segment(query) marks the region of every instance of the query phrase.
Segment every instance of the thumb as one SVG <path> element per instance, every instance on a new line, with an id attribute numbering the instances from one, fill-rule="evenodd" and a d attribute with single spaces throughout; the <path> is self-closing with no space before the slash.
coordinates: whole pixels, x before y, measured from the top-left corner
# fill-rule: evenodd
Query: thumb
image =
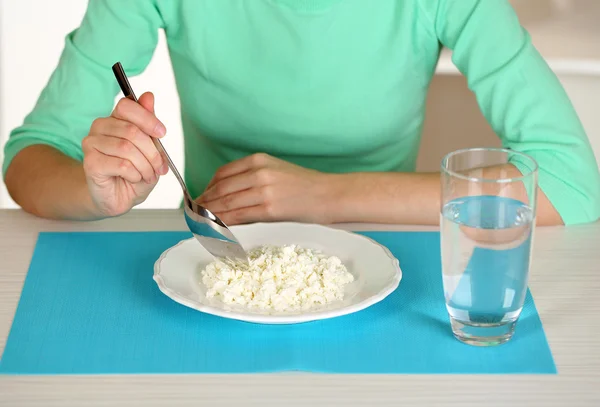
<path id="1" fill-rule="evenodd" d="M 138 101 L 145 109 L 153 113 L 154 113 L 154 96 L 152 92 L 144 92 L 146 93 L 142 94 Z"/>

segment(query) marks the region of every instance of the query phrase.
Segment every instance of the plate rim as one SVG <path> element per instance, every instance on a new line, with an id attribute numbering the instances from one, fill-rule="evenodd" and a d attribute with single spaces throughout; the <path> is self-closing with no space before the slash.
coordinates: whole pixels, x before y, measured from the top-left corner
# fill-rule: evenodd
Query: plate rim
<path id="1" fill-rule="evenodd" d="M 386 256 L 392 263 L 395 273 L 392 279 L 385 288 L 376 294 L 357 303 L 341 308 L 333 310 L 326 310 L 303 314 L 281 315 L 271 315 L 247 313 L 222 309 L 191 300 L 179 294 L 168 287 L 161 275 L 160 265 L 170 252 L 189 241 L 195 241 L 194 237 L 182 240 L 163 251 L 154 264 L 154 270 L 153 279 L 162 293 L 177 303 L 204 313 L 221 317 L 245 322 L 274 325 L 281 324 L 296 324 L 333 318 L 352 314 L 363 310 L 382 301 L 397 289 L 402 279 L 403 275 L 398 259 L 394 256 L 388 248 L 371 238 L 360 233 L 318 224 L 295 222 L 260 222 L 251 224 L 241 225 L 229 227 L 234 234 L 236 229 L 265 226 L 270 227 L 283 226 L 323 228 L 336 233 L 347 234 L 363 239 L 381 248 Z"/>

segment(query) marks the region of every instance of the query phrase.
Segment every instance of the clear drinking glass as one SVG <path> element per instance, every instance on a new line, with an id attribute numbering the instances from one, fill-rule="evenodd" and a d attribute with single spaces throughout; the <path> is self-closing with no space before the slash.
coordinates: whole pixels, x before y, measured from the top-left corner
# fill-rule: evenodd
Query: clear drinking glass
<path id="1" fill-rule="evenodd" d="M 442 193 L 441 218 L 441 250 L 444 293 L 453 333 L 458 340 L 471 345 L 488 346 L 501 344 L 509 340 L 512 336 L 526 297 L 536 211 L 538 167 L 534 159 L 524 154 L 507 149 L 479 148 L 462 150 L 448 154 L 442 161 L 441 169 Z"/>

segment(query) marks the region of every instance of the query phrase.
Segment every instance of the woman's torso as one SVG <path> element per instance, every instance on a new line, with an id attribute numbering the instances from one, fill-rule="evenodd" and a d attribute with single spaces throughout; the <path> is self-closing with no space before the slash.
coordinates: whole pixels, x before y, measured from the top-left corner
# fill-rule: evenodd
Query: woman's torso
<path id="1" fill-rule="evenodd" d="M 426 94 L 439 54 L 439 44 L 427 15 L 419 7 L 418 0 L 380 0 L 369 2 L 362 0 L 165 0 L 158 5 L 163 19 L 180 98 L 186 147 L 186 178 L 193 181 L 193 194 L 199 195 L 217 167 L 253 152 L 265 152 L 307 167 L 329 172 L 374 171 L 414 171 L 424 114 Z"/>

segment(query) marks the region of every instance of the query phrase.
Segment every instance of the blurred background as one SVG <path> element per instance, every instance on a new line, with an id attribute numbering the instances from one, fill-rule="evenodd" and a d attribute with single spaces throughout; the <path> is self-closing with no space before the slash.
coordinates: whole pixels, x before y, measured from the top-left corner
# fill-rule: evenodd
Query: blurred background
<path id="1" fill-rule="evenodd" d="M 19 125 L 32 108 L 56 65 L 63 47 L 65 35 L 79 25 L 87 5 L 87 0 L 0 0 L 0 145 L 4 146 L 11 130 Z M 577 110 L 593 146 L 596 156 L 600 161 L 600 0 L 511 0 L 524 26 L 530 33 L 534 43 L 562 82 Z M 466 82 L 453 65 L 448 52 L 444 52 L 430 90 L 426 121 L 417 170 L 436 171 L 442 156 L 447 152 L 463 147 L 500 145 L 498 141 L 479 111 L 475 99 L 466 86 Z M 165 40 L 161 32 L 159 45 L 147 70 L 141 75 L 130 80 L 139 95 L 147 90 L 153 91 L 157 98 L 156 112 L 169 129 L 164 143 L 178 168 L 183 169 L 183 142 L 179 113 L 179 104 Z M 174 176 L 170 174 L 162 179 L 142 208 L 177 208 L 182 196 Z M 17 207 L 7 194 L 4 184 L 0 182 L 0 209 Z"/>

